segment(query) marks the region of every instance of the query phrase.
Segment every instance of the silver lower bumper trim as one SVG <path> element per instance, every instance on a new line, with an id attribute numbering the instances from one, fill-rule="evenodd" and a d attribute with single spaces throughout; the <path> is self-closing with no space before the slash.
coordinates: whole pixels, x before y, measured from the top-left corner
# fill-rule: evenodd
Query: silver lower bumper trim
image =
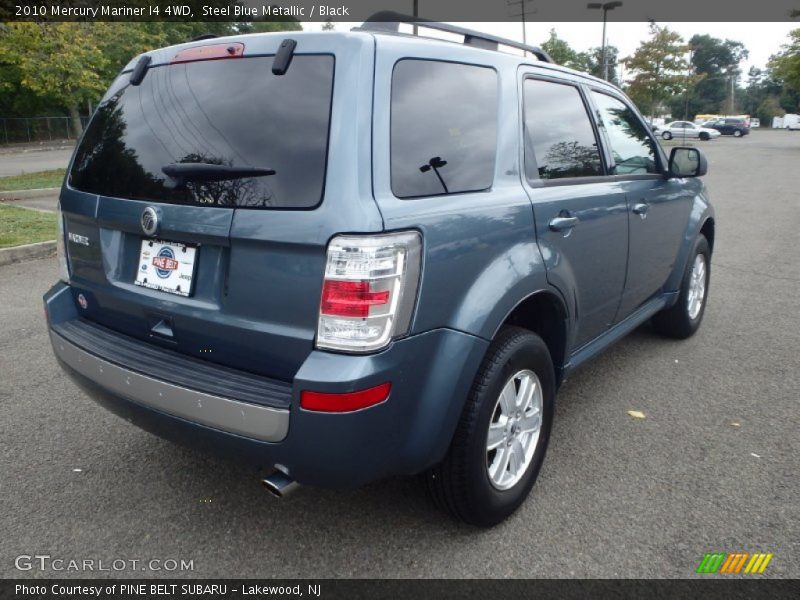
<path id="1" fill-rule="evenodd" d="M 76 371 L 110 392 L 142 405 L 209 427 L 267 442 L 279 442 L 287 436 L 289 421 L 289 411 L 256 405 L 209 394 L 179 386 L 125 369 L 87 352 L 51 330 L 50 335 L 54 350 L 59 359 Z"/>

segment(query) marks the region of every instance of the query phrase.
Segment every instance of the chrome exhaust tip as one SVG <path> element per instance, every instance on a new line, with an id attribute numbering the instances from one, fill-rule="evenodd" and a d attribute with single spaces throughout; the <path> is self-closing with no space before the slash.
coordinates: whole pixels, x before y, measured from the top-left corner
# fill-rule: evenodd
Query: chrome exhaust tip
<path id="1" fill-rule="evenodd" d="M 268 476 L 261 480 L 261 482 L 264 487 L 269 493 L 278 498 L 282 498 L 296 489 L 299 485 L 289 476 L 283 472 L 277 469 Z"/>

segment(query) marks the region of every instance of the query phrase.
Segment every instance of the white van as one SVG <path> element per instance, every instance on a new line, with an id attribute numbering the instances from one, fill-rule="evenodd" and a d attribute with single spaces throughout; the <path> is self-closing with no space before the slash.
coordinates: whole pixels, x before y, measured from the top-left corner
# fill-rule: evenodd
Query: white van
<path id="1" fill-rule="evenodd" d="M 783 128 L 790 130 L 800 130 L 800 115 L 796 114 L 786 114 L 783 118 Z"/>

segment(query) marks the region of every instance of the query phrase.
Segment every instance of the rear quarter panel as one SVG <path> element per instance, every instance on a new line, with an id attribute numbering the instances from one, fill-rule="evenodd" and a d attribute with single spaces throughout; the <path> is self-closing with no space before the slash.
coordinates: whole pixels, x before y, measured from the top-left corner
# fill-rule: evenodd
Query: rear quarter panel
<path id="1" fill-rule="evenodd" d="M 381 35 L 377 41 L 373 135 L 374 193 L 387 230 L 414 228 L 423 232 L 424 264 L 412 334 L 440 327 L 450 328 L 490 339 L 503 320 L 522 299 L 537 291 L 548 289 L 542 258 L 536 243 L 532 206 L 520 183 L 519 148 L 520 126 L 515 72 L 520 59 L 513 56 L 456 45 L 429 44 Z M 491 67 L 496 71 L 499 94 L 497 154 L 493 187 L 488 191 L 411 199 L 397 199 L 392 192 L 390 178 L 390 150 L 391 82 L 394 63 L 403 58 L 442 60 Z"/>

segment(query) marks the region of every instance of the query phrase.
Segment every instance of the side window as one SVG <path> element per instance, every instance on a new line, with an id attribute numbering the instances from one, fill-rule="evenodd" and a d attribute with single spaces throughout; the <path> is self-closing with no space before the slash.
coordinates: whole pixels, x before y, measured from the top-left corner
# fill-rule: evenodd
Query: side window
<path id="1" fill-rule="evenodd" d="M 406 59 L 395 64 L 392 80 L 391 115 L 391 186 L 395 197 L 406 198 L 485 190 L 493 184 L 497 139 L 498 85 L 496 72 L 491 68 L 437 61 Z"/>
<path id="2" fill-rule="evenodd" d="M 600 119 L 607 133 L 615 164 L 614 175 L 655 173 L 659 173 L 653 142 L 644 125 L 631 108 L 619 100 L 606 94 L 592 91 L 592 97 L 598 111 Z"/>
<path id="3" fill-rule="evenodd" d="M 579 91 L 575 86 L 527 78 L 523 83 L 525 134 L 525 166 L 528 179 L 554 179 L 602 175 L 602 164 L 596 138 L 587 112 Z"/>

